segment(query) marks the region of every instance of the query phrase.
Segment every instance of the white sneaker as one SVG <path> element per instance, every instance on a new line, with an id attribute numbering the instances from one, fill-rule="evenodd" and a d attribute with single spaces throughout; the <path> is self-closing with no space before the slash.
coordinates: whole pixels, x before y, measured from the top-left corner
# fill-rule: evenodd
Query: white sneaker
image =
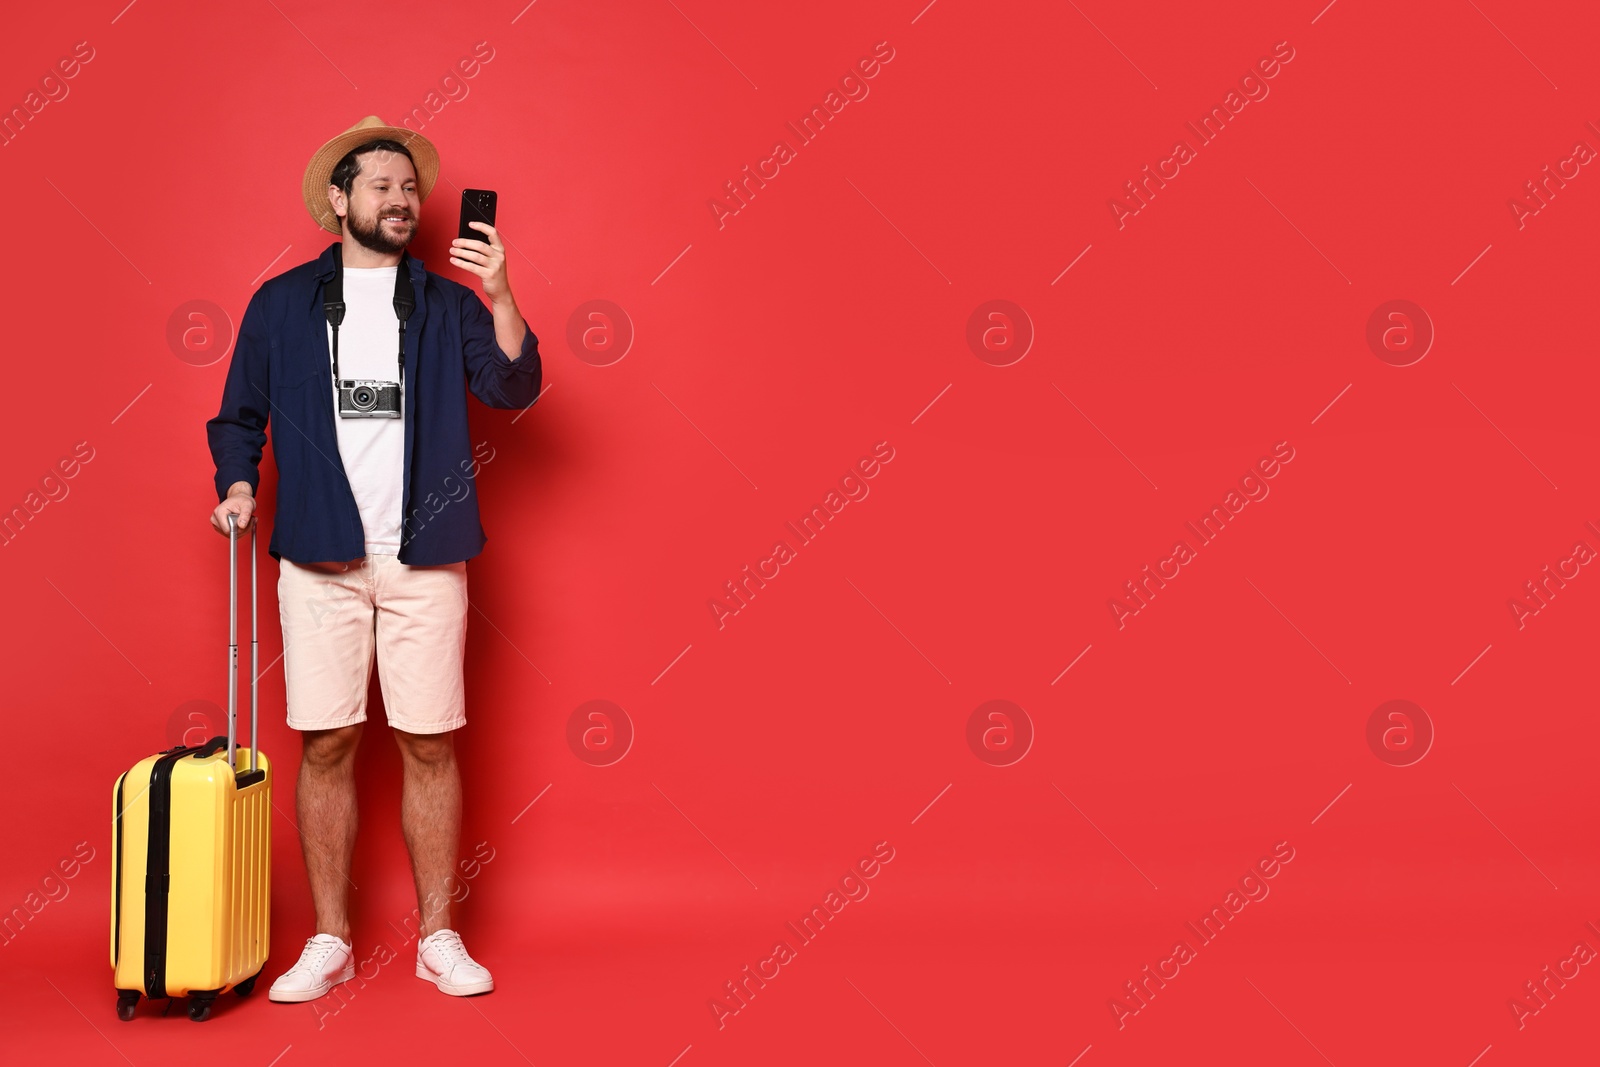
<path id="1" fill-rule="evenodd" d="M 308 940 L 297 963 L 274 982 L 268 994 L 269 1000 L 279 1002 L 303 1002 L 313 1000 L 326 994 L 334 985 L 350 980 L 355 974 L 352 946 L 335 935 L 320 932 Z"/>
<path id="2" fill-rule="evenodd" d="M 472 959 L 463 946 L 460 936 L 454 930 L 442 929 L 419 942 L 416 976 L 431 981 L 442 991 L 450 995 L 463 996 L 491 992 L 495 986 L 489 971 Z"/>

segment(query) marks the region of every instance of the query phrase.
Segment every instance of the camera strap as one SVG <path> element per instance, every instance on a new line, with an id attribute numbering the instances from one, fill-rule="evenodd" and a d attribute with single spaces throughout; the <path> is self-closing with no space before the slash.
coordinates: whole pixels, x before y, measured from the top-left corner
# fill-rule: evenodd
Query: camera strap
<path id="1" fill-rule="evenodd" d="M 334 255 L 334 274 L 332 279 L 324 284 L 323 303 L 325 315 L 332 329 L 331 355 L 335 391 L 337 396 L 339 375 L 338 362 L 338 330 L 346 311 L 346 305 L 343 299 L 343 279 L 342 246 Z M 409 277 L 409 253 L 402 251 L 401 261 L 396 269 L 393 303 L 399 326 L 399 340 L 398 359 L 399 383 L 403 388 L 406 323 L 415 308 L 414 292 Z"/>

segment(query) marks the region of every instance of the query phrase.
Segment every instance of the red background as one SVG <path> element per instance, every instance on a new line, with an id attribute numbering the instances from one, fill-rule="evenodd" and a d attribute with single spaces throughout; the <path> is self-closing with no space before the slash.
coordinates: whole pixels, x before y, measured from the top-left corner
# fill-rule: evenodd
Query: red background
<path id="1" fill-rule="evenodd" d="M 1593 1058 L 1600 977 L 1586 966 L 1520 1028 L 1507 1002 L 1582 942 L 1600 949 L 1592 655 L 1600 582 L 1586 567 L 1520 629 L 1507 602 L 1581 540 L 1599 549 L 1592 314 L 1600 182 L 1587 166 L 1521 228 L 1507 202 L 1581 140 L 1600 148 L 1595 15 L 1582 3 L 960 4 L 535 3 L 181 5 L 111 1 L 8 12 L 0 95 L 9 109 L 83 39 L 95 55 L 1 152 L 8 227 L 8 386 L 0 396 L 0 505 L 16 507 L 80 440 L 95 456 L 0 552 L 9 743 L 0 906 L 19 908 L 81 840 L 95 857 L 0 950 L 0 1033 L 19 1061 L 159 1063 L 221 1038 L 248 1063 L 333 1063 L 361 1053 L 442 1062 L 622 1063 L 1551 1064 Z M 106 949 L 110 785 L 201 701 L 224 706 L 225 575 L 205 433 L 227 366 L 221 352 L 169 344 L 168 321 L 187 301 L 212 301 L 236 324 L 254 287 L 327 247 L 298 198 L 303 166 L 318 144 L 371 112 L 396 122 L 483 40 L 495 56 L 421 129 L 444 158 L 413 252 L 442 274 L 462 186 L 497 188 L 513 288 L 543 352 L 547 394 L 523 416 L 473 405 L 473 435 L 496 449 L 479 480 L 488 548 L 471 563 L 464 854 L 489 843 L 458 924 L 499 985 L 493 996 L 457 1001 L 416 982 L 398 924 L 415 903 L 398 825 L 398 757 L 374 697 L 360 763 L 363 826 L 353 874 L 357 957 L 388 943 L 399 956 L 337 1009 L 233 1001 L 200 1030 L 176 1013 L 117 1022 Z M 298 739 L 285 727 L 274 565 L 261 544 L 263 748 L 277 759 L 272 978 L 291 963 L 312 926 L 292 811 Z M 1106 603 L 1282 440 L 1295 450 L 1269 489 L 1120 630 Z M 707 604 L 881 440 L 895 450 L 869 488 L 720 631 Z M 720 1029 L 708 1004 L 882 840 L 895 850 L 869 889 Z M 883 40 L 895 51 L 868 88 L 721 229 L 707 203 Z M 1295 51 L 1268 87 L 1120 230 L 1107 203 L 1283 40 Z M 1295 855 L 1225 930 L 1120 1029 L 1108 1004 L 1280 841 Z M 1367 319 L 1394 298 L 1423 307 L 1437 335 L 1421 362 L 1393 367 L 1367 347 Z M 1367 745 L 1368 718 L 1394 698 L 1420 705 L 1437 735 L 1420 762 L 1392 766 Z M 593 767 L 568 744 L 567 719 L 590 699 L 619 704 L 636 734 L 620 762 Z M 596 298 L 622 307 L 637 336 L 622 360 L 598 367 L 568 347 L 568 318 Z M 991 766 L 966 741 L 973 710 L 997 698 L 1022 707 L 1035 737 L 1019 762 Z M 965 340 L 974 310 L 996 298 L 1020 306 L 1036 336 L 1020 361 L 995 367 Z M 265 461 L 260 502 L 270 524 L 276 475 Z"/>

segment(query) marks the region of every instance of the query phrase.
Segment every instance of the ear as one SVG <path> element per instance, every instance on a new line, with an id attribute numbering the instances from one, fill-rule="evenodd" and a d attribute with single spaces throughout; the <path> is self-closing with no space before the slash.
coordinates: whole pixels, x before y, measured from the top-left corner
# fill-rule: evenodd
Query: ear
<path id="1" fill-rule="evenodd" d="M 339 186 L 331 183 L 328 187 L 328 200 L 334 211 L 335 215 L 342 220 L 348 209 L 348 203 L 343 191 Z"/>

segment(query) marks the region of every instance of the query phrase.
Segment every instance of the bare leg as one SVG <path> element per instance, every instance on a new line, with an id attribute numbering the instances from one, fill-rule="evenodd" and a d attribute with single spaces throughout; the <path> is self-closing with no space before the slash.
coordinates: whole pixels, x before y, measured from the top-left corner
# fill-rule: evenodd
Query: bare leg
<path id="1" fill-rule="evenodd" d="M 440 929 L 452 928 L 449 897 L 457 855 L 461 810 L 461 784 L 451 731 L 434 734 L 415 734 L 395 729 L 394 735 L 403 757 L 402 827 L 411 859 L 418 900 L 420 922 L 418 936 L 423 939 Z"/>
<path id="2" fill-rule="evenodd" d="M 357 830 L 357 806 L 353 759 L 364 725 L 359 723 L 339 728 L 302 732 L 303 750 L 296 795 L 302 847 L 316 914 L 316 932 L 332 934 L 350 943 L 351 933 L 348 909 L 349 876 Z"/>

